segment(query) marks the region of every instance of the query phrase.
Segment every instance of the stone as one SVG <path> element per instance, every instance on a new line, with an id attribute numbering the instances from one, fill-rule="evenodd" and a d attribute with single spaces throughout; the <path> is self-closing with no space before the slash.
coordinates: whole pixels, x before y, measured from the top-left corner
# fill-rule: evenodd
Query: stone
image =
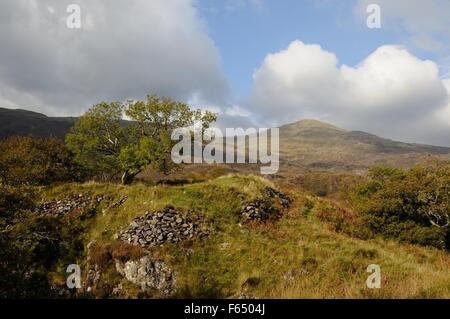
<path id="1" fill-rule="evenodd" d="M 117 202 L 112 205 L 113 208 L 117 208 L 124 204 L 128 198 L 129 197 L 125 196 L 123 197 Z"/>
<path id="2" fill-rule="evenodd" d="M 144 216 L 135 218 L 126 229 L 119 232 L 119 240 L 130 242 L 130 238 L 132 237 L 131 243 L 144 247 L 164 244 L 166 242 L 178 243 L 179 242 L 193 237 L 199 233 L 200 240 L 209 234 L 208 227 L 199 227 L 199 220 L 195 221 L 190 220 L 184 213 L 176 211 L 174 208 L 166 208 L 162 211 L 152 212 L 146 212 Z"/>
<path id="3" fill-rule="evenodd" d="M 173 295 L 177 291 L 176 273 L 169 268 L 164 262 L 155 260 L 149 255 L 147 255 L 135 261 L 129 260 L 123 264 L 119 261 L 116 261 L 116 271 L 127 280 L 141 287 L 144 292 L 153 289 L 158 290 L 162 295 L 167 296 Z"/>
<path id="4" fill-rule="evenodd" d="M 67 214 L 74 212 L 80 211 L 89 206 L 95 209 L 100 203 L 100 201 L 94 200 L 89 196 L 81 194 L 83 196 L 76 195 L 72 195 L 66 198 L 50 201 L 44 201 L 37 205 L 37 210 L 46 214 L 61 217 Z"/>

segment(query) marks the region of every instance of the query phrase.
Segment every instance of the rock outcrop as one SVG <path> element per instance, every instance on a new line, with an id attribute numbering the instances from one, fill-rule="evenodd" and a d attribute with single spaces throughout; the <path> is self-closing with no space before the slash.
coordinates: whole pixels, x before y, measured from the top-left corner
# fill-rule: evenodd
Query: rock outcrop
<path id="1" fill-rule="evenodd" d="M 176 279 L 176 275 L 164 262 L 153 260 L 149 254 L 137 260 L 130 260 L 124 263 L 116 260 L 116 271 L 129 281 L 139 286 L 144 291 L 152 290 L 153 289 L 158 291 L 163 296 L 169 296 L 175 293 L 177 288 Z"/>

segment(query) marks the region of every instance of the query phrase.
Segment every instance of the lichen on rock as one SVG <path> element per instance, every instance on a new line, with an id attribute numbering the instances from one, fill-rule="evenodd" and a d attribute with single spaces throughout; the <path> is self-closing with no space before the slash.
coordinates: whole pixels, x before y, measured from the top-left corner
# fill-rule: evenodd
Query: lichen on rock
<path id="1" fill-rule="evenodd" d="M 176 279 L 176 273 L 171 270 L 164 262 L 155 260 L 150 255 L 146 255 L 138 260 L 130 260 L 124 263 L 116 260 L 116 271 L 129 281 L 139 286 L 144 291 L 155 289 L 163 296 L 169 296 L 175 293 L 177 288 Z"/>

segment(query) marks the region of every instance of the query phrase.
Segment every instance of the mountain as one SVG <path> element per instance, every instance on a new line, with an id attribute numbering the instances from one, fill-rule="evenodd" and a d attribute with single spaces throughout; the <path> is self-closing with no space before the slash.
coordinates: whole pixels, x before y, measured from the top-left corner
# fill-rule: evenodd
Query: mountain
<path id="1" fill-rule="evenodd" d="M 350 131 L 325 123 L 315 120 L 301 120 L 301 121 L 285 125 L 280 128 L 280 156 L 283 163 L 288 166 L 297 166 L 316 169 L 335 170 L 364 170 L 368 167 L 375 165 L 392 165 L 400 167 L 409 167 L 425 156 L 434 155 L 450 155 L 450 148 L 419 144 L 405 143 L 379 137 L 375 135 L 359 131 Z"/>
<path id="2" fill-rule="evenodd" d="M 280 127 L 280 153 L 281 167 L 288 170 L 305 169 L 336 171 L 364 171 L 369 167 L 375 165 L 390 165 L 398 167 L 410 167 L 427 155 L 445 155 L 450 157 L 450 148 L 426 145 L 399 142 L 379 137 L 375 135 L 359 131 L 348 131 L 330 124 L 314 120 L 303 120 L 285 125 Z M 30 135 L 42 137 L 53 136 L 62 139 L 69 131 L 76 119 L 75 117 L 49 117 L 43 114 L 21 109 L 8 109 L 0 108 L 0 139 L 16 135 Z"/>
<path id="3" fill-rule="evenodd" d="M 43 114 L 21 109 L 10 109 L 0 108 L 0 139 L 17 135 L 21 136 L 26 135 L 30 135 L 40 137 L 47 137 L 52 136 L 60 139 L 64 139 L 65 133 L 66 135 L 77 118 L 69 117 L 49 117 Z"/>

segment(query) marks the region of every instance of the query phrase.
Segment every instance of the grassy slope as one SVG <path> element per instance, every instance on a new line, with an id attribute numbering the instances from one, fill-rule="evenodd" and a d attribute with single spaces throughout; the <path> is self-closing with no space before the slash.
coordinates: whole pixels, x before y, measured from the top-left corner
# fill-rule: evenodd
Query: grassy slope
<path id="1" fill-rule="evenodd" d="M 347 131 L 329 124 L 313 120 L 305 120 L 280 127 L 280 155 L 282 162 L 298 167 L 303 167 L 314 169 L 336 171 L 348 171 L 363 172 L 369 167 L 376 165 L 385 165 L 408 168 L 412 166 L 429 154 L 444 156 L 449 156 L 450 152 L 449 148 L 398 142 L 373 135 L 368 133 L 355 131 Z"/>
<path id="2" fill-rule="evenodd" d="M 117 200 L 126 194 L 129 198 L 121 207 L 100 212 L 91 221 L 90 229 L 85 236 L 86 243 L 94 239 L 101 242 L 112 242 L 116 232 L 127 225 L 135 217 L 143 214 L 147 210 L 159 209 L 168 204 L 200 214 L 213 226 L 214 232 L 205 240 L 186 242 L 179 246 L 167 245 L 151 248 L 152 253 L 167 262 L 177 270 L 179 283 L 181 288 L 178 297 L 235 297 L 242 293 L 250 297 L 283 298 L 355 298 L 378 297 L 384 298 L 435 297 L 450 297 L 450 254 L 441 251 L 381 240 L 361 241 L 334 232 L 315 218 L 315 206 L 307 203 L 317 204 L 319 199 L 300 193 L 289 193 L 294 202 L 279 221 L 242 226 L 236 213 L 244 203 L 261 196 L 262 190 L 271 183 L 258 177 L 226 176 L 202 183 L 179 186 L 155 186 L 135 185 L 127 187 L 118 185 L 90 183 L 81 185 L 70 184 L 42 190 L 43 198 L 63 198 L 69 193 L 109 194 Z M 372 263 L 381 265 L 382 274 L 382 288 L 377 290 L 366 289 L 367 266 Z M 295 275 L 290 279 L 284 277 L 289 272 Z"/>

